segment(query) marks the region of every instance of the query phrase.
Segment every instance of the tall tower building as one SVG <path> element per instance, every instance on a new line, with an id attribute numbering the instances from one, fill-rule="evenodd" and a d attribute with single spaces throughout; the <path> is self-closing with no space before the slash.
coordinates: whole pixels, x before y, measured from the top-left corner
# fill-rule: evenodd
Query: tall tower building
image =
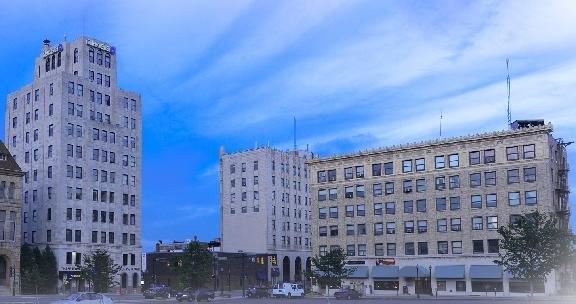
<path id="1" fill-rule="evenodd" d="M 268 263 L 270 278 L 273 282 L 285 281 L 303 282 L 304 278 L 303 273 L 310 264 L 311 243 L 310 216 L 310 203 L 308 183 L 309 171 L 305 162 L 312 159 L 312 153 L 305 151 L 282 151 L 267 147 L 226 154 L 222 148 L 220 152 L 221 230 L 222 252 L 242 252 L 258 254 L 265 254 L 275 258 L 268 261 L 277 261 L 276 265 Z"/>
<path id="2" fill-rule="evenodd" d="M 115 47 L 92 38 L 80 37 L 74 41 L 53 45 L 46 39 L 35 62 L 32 82 L 7 96 L 5 126 L 6 144 L 24 172 L 22 219 L 22 241 L 37 246 L 49 245 L 56 254 L 61 287 L 67 290 L 84 290 L 86 284 L 79 278 L 76 266 L 82 263 L 84 256 L 94 249 L 105 249 L 122 268 L 118 279 L 121 287 L 131 291 L 140 286 L 141 178 L 141 103 L 139 94 L 119 89 L 117 82 L 117 60 Z"/>

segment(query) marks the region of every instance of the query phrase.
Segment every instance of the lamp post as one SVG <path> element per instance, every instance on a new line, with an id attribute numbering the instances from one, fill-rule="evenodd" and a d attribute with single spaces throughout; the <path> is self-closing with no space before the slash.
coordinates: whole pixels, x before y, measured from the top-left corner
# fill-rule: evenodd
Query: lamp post
<path id="1" fill-rule="evenodd" d="M 15 292 L 16 274 L 16 268 L 14 267 L 10 267 L 10 277 L 12 277 L 12 296 L 15 296 Z"/>
<path id="2" fill-rule="evenodd" d="M 419 297 L 420 299 L 419 288 L 418 290 L 419 274 L 419 266 L 417 263 L 416 268 L 416 276 L 415 287 L 415 291 L 418 299 Z"/>
<path id="3" fill-rule="evenodd" d="M 432 290 L 432 286 L 431 275 L 432 267 L 433 266 L 429 265 L 429 278 L 430 290 L 430 294 L 433 295 Z"/>

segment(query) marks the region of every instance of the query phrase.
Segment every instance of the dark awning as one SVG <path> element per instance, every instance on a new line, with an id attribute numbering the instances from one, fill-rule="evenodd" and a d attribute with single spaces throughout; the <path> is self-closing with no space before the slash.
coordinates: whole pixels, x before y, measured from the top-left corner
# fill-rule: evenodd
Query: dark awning
<path id="1" fill-rule="evenodd" d="M 375 279 L 389 279 L 394 278 L 394 279 L 398 278 L 399 274 L 399 266 L 373 266 L 372 269 L 372 277 Z"/>
<path id="2" fill-rule="evenodd" d="M 443 265 L 439 266 L 436 266 L 435 269 L 434 274 L 435 278 L 440 279 L 464 279 L 465 277 L 465 266 L 463 265 Z"/>
<path id="3" fill-rule="evenodd" d="M 347 266 L 344 268 L 349 269 L 353 270 L 348 274 L 347 278 L 365 279 L 368 278 L 369 274 L 368 270 L 368 266 Z"/>
<path id="4" fill-rule="evenodd" d="M 413 278 L 420 277 L 427 277 L 430 275 L 428 267 L 427 267 L 419 265 L 417 266 L 405 266 L 400 269 L 399 274 L 400 277 L 409 277 Z"/>
<path id="5" fill-rule="evenodd" d="M 501 279 L 502 277 L 502 270 L 501 266 L 497 265 L 471 265 L 470 268 L 470 275 L 471 279 Z"/>

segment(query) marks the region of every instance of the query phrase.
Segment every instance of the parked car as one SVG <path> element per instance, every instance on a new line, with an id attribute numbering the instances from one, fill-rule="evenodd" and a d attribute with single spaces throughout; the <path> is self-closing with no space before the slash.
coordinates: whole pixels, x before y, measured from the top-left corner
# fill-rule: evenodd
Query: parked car
<path id="1" fill-rule="evenodd" d="M 214 292 L 210 291 L 206 289 L 199 289 L 196 293 L 196 301 L 199 302 L 204 300 L 207 301 L 214 299 L 215 295 Z"/>
<path id="2" fill-rule="evenodd" d="M 247 297 L 252 298 L 266 298 L 270 297 L 269 289 L 266 287 L 251 287 L 253 288 L 249 288 L 247 292 Z"/>
<path id="3" fill-rule="evenodd" d="M 195 300 L 195 294 L 193 289 L 191 288 L 187 288 L 181 291 L 176 294 L 176 300 L 180 302 L 185 301 L 190 301 L 190 302 Z"/>
<path id="4" fill-rule="evenodd" d="M 277 284 L 272 290 L 272 296 L 275 297 L 285 297 L 289 298 L 294 297 L 304 297 L 304 290 L 302 285 L 293 283 L 280 283 L 282 284 Z"/>
<path id="5" fill-rule="evenodd" d="M 81 293 L 70 294 L 67 298 L 53 302 L 51 304 L 71 304 L 75 303 L 90 304 L 113 304 L 112 299 L 104 295 L 98 293 L 88 292 Z"/>
<path id="6" fill-rule="evenodd" d="M 346 289 L 343 289 L 334 293 L 335 298 L 339 300 L 342 299 L 346 299 L 350 300 L 353 299 L 360 299 L 361 295 L 360 292 L 357 291 L 353 289 L 348 289 L 350 288 Z"/>
<path id="7" fill-rule="evenodd" d="M 172 293 L 171 289 L 169 287 L 165 286 L 157 286 L 146 289 L 143 294 L 146 299 L 161 298 L 167 299 L 171 297 Z"/>

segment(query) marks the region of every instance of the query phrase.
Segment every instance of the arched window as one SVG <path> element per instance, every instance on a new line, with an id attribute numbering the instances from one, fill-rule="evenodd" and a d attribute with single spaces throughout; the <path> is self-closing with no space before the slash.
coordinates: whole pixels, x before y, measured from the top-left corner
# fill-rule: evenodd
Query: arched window
<path id="1" fill-rule="evenodd" d="M 90 63 L 94 63 L 94 51 L 91 47 L 89 50 L 89 61 Z"/>
<path id="2" fill-rule="evenodd" d="M 74 50 L 74 61 L 72 62 L 77 63 L 78 61 L 78 50 L 76 47 Z"/>
<path id="3" fill-rule="evenodd" d="M 102 65 L 103 63 L 103 52 L 100 50 L 98 50 L 97 53 L 97 63 L 98 65 Z"/>
<path id="4" fill-rule="evenodd" d="M 56 59 L 55 54 L 52 55 L 51 69 L 55 69 Z"/>
<path id="5" fill-rule="evenodd" d="M 57 57 L 57 67 L 60 67 L 61 65 L 61 52 L 58 52 Z"/>
<path id="6" fill-rule="evenodd" d="M 50 70 L 50 57 L 48 56 L 47 58 L 46 56 L 45 72 L 51 71 Z"/>
<path id="7" fill-rule="evenodd" d="M 121 276 L 121 288 L 126 288 L 127 286 L 127 275 L 126 273 L 122 273 Z"/>
<path id="8" fill-rule="evenodd" d="M 105 66 L 106 68 L 110 68 L 111 66 L 111 57 L 109 53 L 106 53 L 105 56 Z"/>

